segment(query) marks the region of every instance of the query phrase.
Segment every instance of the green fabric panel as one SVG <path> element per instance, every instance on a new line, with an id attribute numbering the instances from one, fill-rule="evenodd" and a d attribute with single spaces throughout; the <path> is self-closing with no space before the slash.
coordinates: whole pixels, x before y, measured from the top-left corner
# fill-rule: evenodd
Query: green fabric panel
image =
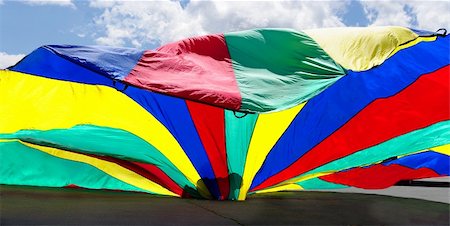
<path id="1" fill-rule="evenodd" d="M 314 173 L 332 171 L 339 171 L 353 167 L 369 165 L 387 159 L 391 157 L 403 155 L 412 153 L 426 149 L 447 144 L 450 144 L 450 121 L 443 121 L 422 129 L 414 131 L 392 139 L 367 149 L 360 151 L 348 156 L 334 161 L 317 168 L 301 176 Z"/>
<path id="2" fill-rule="evenodd" d="M 17 141 L 11 141 L 9 142 L 0 142 L 0 184 L 23 185 L 34 186 L 63 187 L 72 184 L 85 188 L 96 189 L 106 189 L 132 191 L 151 193 L 123 182 L 88 164 L 68 160 L 56 157 L 35 149 L 22 144 Z"/>
<path id="3" fill-rule="evenodd" d="M 228 166 L 230 177 L 229 175 L 230 188 L 229 199 L 236 200 L 239 194 L 242 182 L 242 178 L 244 170 L 245 162 L 250 141 L 258 116 L 257 114 L 248 114 L 241 118 L 237 118 L 241 116 L 236 113 L 238 117 L 236 117 L 232 111 L 225 110 L 225 125 L 226 147 Z"/>
<path id="4" fill-rule="evenodd" d="M 253 112 L 265 112 L 282 110 L 299 104 L 315 96 L 346 74 L 346 70 L 337 63 L 311 38 L 302 32 L 286 29 L 260 29 L 228 33 L 224 35 L 232 61 L 234 71 L 242 97 L 242 103 L 241 110 Z"/>
<path id="5" fill-rule="evenodd" d="M 322 180 L 318 178 L 313 178 L 311 179 L 297 183 L 299 185 L 304 189 L 307 190 L 326 189 L 338 189 L 347 188 L 349 187 L 344 185 L 332 183 Z"/>
<path id="6" fill-rule="evenodd" d="M 0 134 L 0 138 L 6 139 L 19 139 L 23 141 L 35 144 L 58 148 L 65 150 L 69 150 L 81 153 L 93 154 L 103 156 L 108 156 L 120 159 L 146 163 L 153 164 L 163 171 L 182 188 L 189 187 L 193 190 L 196 188 L 170 161 L 155 148 L 144 140 L 124 130 L 90 125 L 81 125 L 66 129 L 56 129 L 44 131 L 38 130 L 22 130 L 12 134 Z"/>

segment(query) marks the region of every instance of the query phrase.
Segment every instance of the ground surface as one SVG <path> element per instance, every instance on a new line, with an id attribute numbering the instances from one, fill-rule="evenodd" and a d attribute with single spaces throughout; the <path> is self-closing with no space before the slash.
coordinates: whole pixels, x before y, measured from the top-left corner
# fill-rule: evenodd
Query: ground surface
<path id="1" fill-rule="evenodd" d="M 199 200 L 159 197 L 138 193 L 103 191 L 95 191 L 75 189 L 38 188 L 32 187 L 10 186 L 0 186 L 1 200 L 0 212 L 1 216 L 0 225 L 131 225 L 260 225 L 339 224 L 352 225 L 371 224 L 384 225 L 388 224 L 419 225 L 448 225 L 450 221 L 450 204 L 409 198 L 400 198 L 381 195 L 349 193 L 321 192 L 284 192 L 265 195 L 252 196 L 246 202 L 217 201 Z M 439 196 L 441 200 L 448 200 L 449 188 L 441 188 L 432 192 L 435 198 Z M 405 194 L 409 192 L 406 187 L 395 187 L 395 192 Z"/>

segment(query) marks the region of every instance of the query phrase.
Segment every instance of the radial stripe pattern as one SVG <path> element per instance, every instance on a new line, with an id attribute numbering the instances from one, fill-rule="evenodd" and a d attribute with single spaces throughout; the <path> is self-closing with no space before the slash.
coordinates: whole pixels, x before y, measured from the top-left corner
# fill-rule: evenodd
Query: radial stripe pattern
<path id="1" fill-rule="evenodd" d="M 332 189 L 352 187 L 371 189 L 387 188 L 400 181 L 449 175 L 450 134 L 450 40 L 448 35 L 399 27 L 371 27 L 367 28 L 335 28 L 298 31 L 287 29 L 258 29 L 193 37 L 164 45 L 154 50 L 145 50 L 115 47 L 52 45 L 39 47 L 14 66 L 0 72 L 0 184 L 105 189 L 150 193 L 156 195 L 224 200 L 244 200 L 250 194 L 292 190 Z"/>

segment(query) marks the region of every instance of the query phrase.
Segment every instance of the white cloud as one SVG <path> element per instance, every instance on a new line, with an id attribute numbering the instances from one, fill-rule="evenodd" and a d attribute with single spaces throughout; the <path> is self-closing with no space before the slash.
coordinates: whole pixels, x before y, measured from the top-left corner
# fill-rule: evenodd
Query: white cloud
<path id="1" fill-rule="evenodd" d="M 367 16 L 373 26 L 386 25 L 396 25 L 434 31 L 440 28 L 449 28 L 450 18 L 450 1 L 362 1 L 361 3 L 364 7 Z"/>
<path id="2" fill-rule="evenodd" d="M 99 8 L 104 8 L 111 7 L 115 5 L 117 1 L 113 0 L 93 0 L 89 2 L 90 7 Z"/>
<path id="3" fill-rule="evenodd" d="M 97 38 L 96 43 L 104 45 L 123 45 L 128 42 L 136 47 L 140 47 L 144 44 L 162 44 L 187 37 L 209 33 L 220 33 L 238 30 L 249 29 L 257 27 L 286 27 L 298 29 L 305 29 L 310 28 L 344 26 L 337 14 L 345 9 L 348 2 L 328 1 L 249 1 L 245 2 L 237 1 L 192 1 L 183 9 L 179 2 L 173 1 L 94 1 L 89 5 L 103 10 L 102 14 L 95 19 L 97 27 L 105 29 L 105 34 Z"/>
<path id="4" fill-rule="evenodd" d="M 413 17 L 404 10 L 405 4 L 404 2 L 394 1 L 363 1 L 362 4 L 364 7 L 365 12 L 372 26 L 396 25 L 401 26 L 409 26 L 413 21 Z"/>
<path id="5" fill-rule="evenodd" d="M 197 17 L 203 28 L 209 32 L 224 32 L 236 30 L 249 29 L 257 27 L 285 27 L 297 29 L 303 29 L 321 27 L 340 26 L 344 25 L 336 14 L 345 8 L 347 2 L 327 1 L 318 2 L 310 1 L 252 1 L 218 2 L 194 1 L 187 6 L 186 10 L 191 16 L 202 15 Z"/>
<path id="6" fill-rule="evenodd" d="M 440 28 L 446 28 L 448 31 L 450 27 L 450 1 L 422 1 L 420 2 L 412 3 L 413 12 L 416 14 L 419 28 L 434 31 Z"/>
<path id="7" fill-rule="evenodd" d="M 4 69 L 15 64 L 25 56 L 24 54 L 12 55 L 10 55 L 4 52 L 0 52 L 0 69 Z"/>
<path id="8" fill-rule="evenodd" d="M 67 7 L 76 8 L 76 7 L 72 1 L 73 0 L 24 0 L 21 2 L 30 5 L 50 5 L 63 6 Z"/>
<path id="9" fill-rule="evenodd" d="M 101 14 L 94 19 L 97 30 L 96 43 L 103 45 L 113 45 L 117 46 L 132 45 L 138 48 L 151 44 L 156 45 L 163 44 L 191 36 L 213 33 L 220 33 L 260 27 L 286 27 L 300 30 L 314 28 L 344 26 L 342 15 L 353 13 L 348 9 L 350 1 L 191 1 L 184 8 L 178 1 L 104 1 L 98 0 L 90 2 L 90 6 L 101 10 Z M 371 26 L 396 25 L 434 31 L 441 27 L 448 28 L 450 19 L 450 1 L 409 1 L 398 0 L 394 1 L 360 1 Z"/>

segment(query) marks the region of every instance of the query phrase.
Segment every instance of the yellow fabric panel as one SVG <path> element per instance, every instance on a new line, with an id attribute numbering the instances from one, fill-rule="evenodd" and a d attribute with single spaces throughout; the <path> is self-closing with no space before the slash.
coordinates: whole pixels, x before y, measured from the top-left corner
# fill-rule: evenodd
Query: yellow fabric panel
<path id="1" fill-rule="evenodd" d="M 450 155 L 450 144 L 445 144 L 447 145 L 444 145 L 432 148 L 430 150 L 441 153 L 446 155 Z"/>
<path id="2" fill-rule="evenodd" d="M 88 124 L 123 129 L 137 135 L 151 144 L 170 160 L 192 183 L 196 184 L 200 177 L 181 147 L 169 131 L 154 117 L 130 98 L 110 87 L 95 85 L 89 85 L 71 82 L 55 80 L 11 71 L 1 70 L 0 75 L 0 133 L 13 133 L 22 129 L 31 129 L 44 130 L 60 128 L 69 128 L 81 124 Z M 211 197 L 205 185 L 199 185 L 199 192 L 206 197 Z"/>
<path id="3" fill-rule="evenodd" d="M 46 153 L 53 156 L 68 160 L 75 161 L 88 164 L 95 167 L 109 175 L 133 186 L 158 194 L 172 196 L 179 196 L 156 183 L 147 179 L 136 173 L 118 165 L 114 163 L 92 157 L 85 155 L 61 150 L 54 148 L 47 147 L 36 145 L 30 143 L 19 141 L 22 144 L 32 148 Z"/>
<path id="4" fill-rule="evenodd" d="M 287 191 L 295 191 L 304 190 L 300 185 L 296 184 L 287 184 L 289 185 L 284 185 L 270 188 L 261 190 L 255 192 L 255 194 L 268 193 L 272 192 Z"/>
<path id="5" fill-rule="evenodd" d="M 405 49 L 415 45 L 423 41 L 435 41 L 437 37 L 438 36 L 434 36 L 432 37 L 419 37 L 414 40 L 402 45 L 401 45 L 394 50 L 389 56 L 389 57 L 393 55 L 399 51 L 403 49 Z"/>
<path id="6" fill-rule="evenodd" d="M 448 155 L 450 155 L 450 144 L 446 144 L 446 145 L 439 146 L 423 150 L 420 151 L 407 154 L 398 156 L 396 157 L 400 158 L 411 155 L 421 153 L 421 152 L 432 151 Z M 379 163 L 383 161 L 378 162 Z"/>
<path id="7" fill-rule="evenodd" d="M 284 186 L 286 185 L 298 183 L 304 181 L 315 178 L 331 174 L 336 172 L 338 171 L 326 171 L 328 172 L 323 172 L 308 174 L 296 177 L 290 179 L 280 183 L 274 186 Z"/>
<path id="8" fill-rule="evenodd" d="M 401 45 L 417 38 L 417 34 L 406 28 L 394 26 L 387 26 L 383 27 L 365 27 L 316 29 L 306 30 L 304 32 L 311 37 L 337 62 L 347 69 L 355 71 L 364 71 L 382 63 L 388 58 L 395 49 Z"/>
<path id="9" fill-rule="evenodd" d="M 248 191 L 252 181 L 257 172 L 262 165 L 267 155 L 272 148 L 290 124 L 297 114 L 298 114 L 305 104 L 305 103 L 283 111 L 264 114 L 259 114 L 250 143 L 246 159 L 243 176 L 242 187 L 241 187 L 238 199 L 240 200 L 244 200 L 247 192 Z"/>

